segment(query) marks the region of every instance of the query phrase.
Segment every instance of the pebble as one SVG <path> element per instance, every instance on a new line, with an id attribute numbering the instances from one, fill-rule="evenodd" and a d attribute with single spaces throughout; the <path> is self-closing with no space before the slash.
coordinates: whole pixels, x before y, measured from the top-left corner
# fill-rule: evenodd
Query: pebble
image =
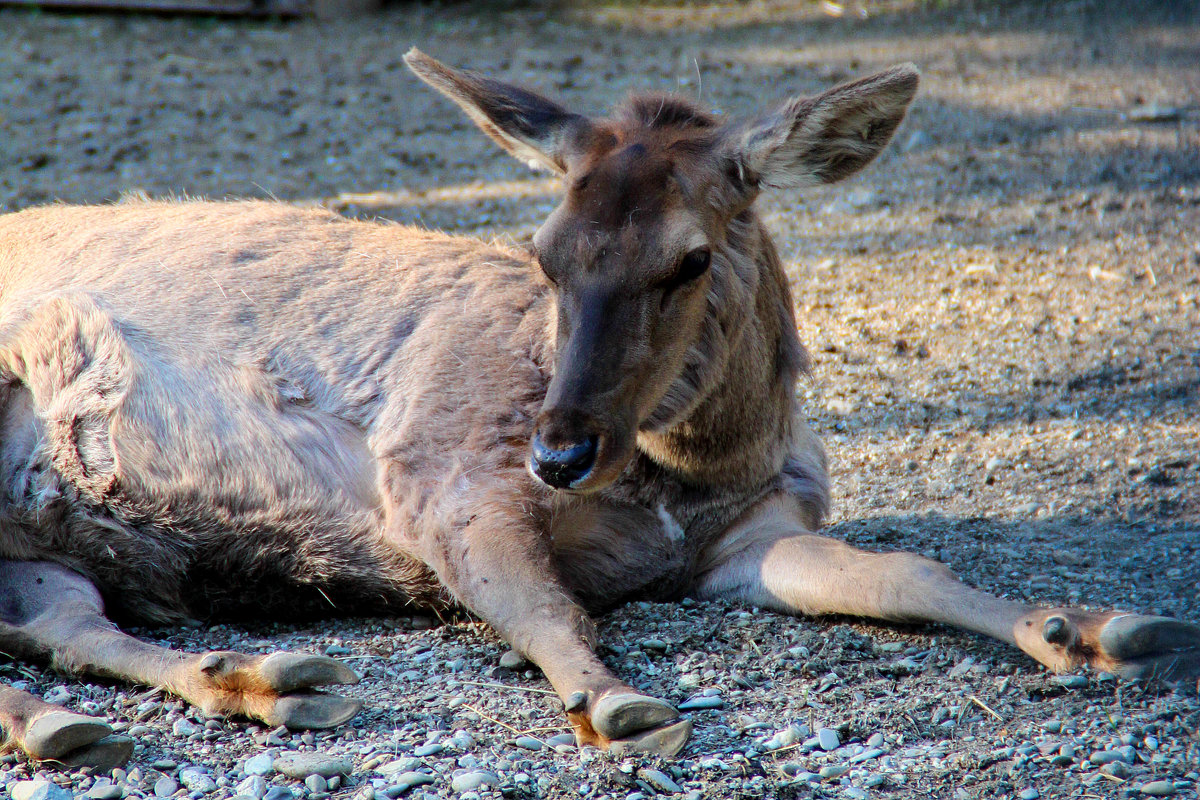
<path id="1" fill-rule="evenodd" d="M 1090 755 L 1088 760 L 1095 765 L 1105 765 L 1117 761 L 1124 760 L 1124 755 L 1120 752 L 1108 750 L 1094 752 Z"/>
<path id="2" fill-rule="evenodd" d="M 347 759 L 339 757 L 333 757 L 323 753 L 287 753 L 273 760 L 274 770 L 290 777 L 298 779 L 303 779 L 311 775 L 316 775 L 326 779 L 335 775 L 348 775 L 352 770 L 352 766 Z"/>
<path id="3" fill-rule="evenodd" d="M 376 767 L 375 771 L 383 775 L 388 775 L 406 772 L 412 772 L 418 769 L 422 764 L 421 759 L 411 757 L 407 758 L 397 759 L 383 764 Z"/>
<path id="4" fill-rule="evenodd" d="M 179 782 L 189 790 L 195 792 L 207 793 L 212 791 L 218 787 L 214 779 L 202 769 L 198 767 L 190 767 L 182 770 L 179 774 Z"/>
<path id="5" fill-rule="evenodd" d="M 1081 675 L 1060 675 L 1054 677 L 1054 681 L 1065 688 L 1070 688 L 1074 689 L 1083 688 L 1088 685 L 1088 677 Z"/>
<path id="6" fill-rule="evenodd" d="M 178 737 L 185 738 L 202 731 L 201 727 L 193 723 L 186 718 L 182 717 L 174 722 L 172 726 L 172 733 Z"/>
<path id="7" fill-rule="evenodd" d="M 528 663 L 525 658 L 513 650 L 508 650 L 502 654 L 499 660 L 499 665 L 504 668 L 509 669 L 519 669 L 523 667 Z"/>
<path id="8" fill-rule="evenodd" d="M 670 777 L 665 773 L 659 770 L 650 768 L 638 769 L 637 776 L 656 790 L 660 792 L 671 794 L 679 794 L 683 792 L 682 788 Z"/>
<path id="9" fill-rule="evenodd" d="M 172 796 L 175 792 L 179 790 L 179 784 L 172 778 L 168 776 L 162 776 L 154 783 L 153 792 L 155 796 L 164 798 Z"/>
<path id="10" fill-rule="evenodd" d="M 243 767 L 243 771 L 248 775 L 264 776 L 269 774 L 274 771 L 275 754 L 270 751 L 265 751 L 246 760 Z"/>
<path id="11" fill-rule="evenodd" d="M 414 754 L 418 757 L 423 758 L 439 754 L 444 751 L 445 747 L 439 743 L 432 743 L 420 746 L 414 749 Z"/>
<path id="12" fill-rule="evenodd" d="M 1139 791 L 1144 795 L 1159 797 L 1175 795 L 1176 791 L 1174 784 L 1170 781 L 1162 780 L 1157 780 L 1140 786 Z"/>
<path id="13" fill-rule="evenodd" d="M 49 781 L 43 780 L 29 780 L 27 781 L 19 781 L 14 784 L 10 784 L 10 792 L 13 800 L 73 800 L 70 792 Z"/>
<path id="14" fill-rule="evenodd" d="M 1033 787 L 1029 787 L 1020 792 L 1018 796 L 1020 800 L 1038 800 L 1040 794 L 1037 788 Z"/>
<path id="15" fill-rule="evenodd" d="M 873 759 L 885 754 L 886 751 L 881 748 L 871 748 L 850 758 L 848 763 L 855 764 Z"/>
<path id="16" fill-rule="evenodd" d="M 251 775 L 239 783 L 236 788 L 238 795 L 242 795 L 259 800 L 266 794 L 268 787 L 264 778 L 259 775 Z"/>
<path id="17" fill-rule="evenodd" d="M 409 771 L 400 774 L 391 787 L 388 788 L 389 795 L 394 796 L 401 794 L 415 787 L 434 783 L 436 778 L 426 773 L 415 771 Z"/>
<path id="18" fill-rule="evenodd" d="M 463 773 L 452 778 L 451 785 L 452 790 L 459 793 L 473 791 L 485 785 L 494 785 L 499 783 L 499 778 L 493 773 L 480 770 Z"/>
<path id="19" fill-rule="evenodd" d="M 85 796 L 91 800 L 116 800 L 124 795 L 124 790 L 120 785 L 113 783 L 93 785 L 87 792 Z"/>
<path id="20" fill-rule="evenodd" d="M 1046 721 L 1043 725 L 1043 729 L 1049 733 L 1053 734 L 1057 734 L 1061 732 L 1063 727 L 1063 722 L 1059 719 L 1053 719 Z"/>
<path id="21" fill-rule="evenodd" d="M 849 787 L 843 790 L 843 796 L 844 796 L 853 800 L 868 800 L 869 794 L 864 790 L 854 787 Z"/>
<path id="22" fill-rule="evenodd" d="M 576 741 L 575 734 L 567 732 L 555 735 L 546 740 L 546 743 L 552 747 L 566 746 L 573 747 L 576 745 Z"/>
<path id="23" fill-rule="evenodd" d="M 290 788 L 282 786 L 272 786 L 264 796 L 263 800 L 293 800 L 294 796 Z"/>
<path id="24" fill-rule="evenodd" d="M 514 745 L 525 750 L 536 751 L 543 748 L 543 742 L 531 736 L 518 736 L 513 742 Z"/>
<path id="25" fill-rule="evenodd" d="M 822 750 L 827 751 L 832 751 L 837 749 L 840 745 L 840 739 L 836 731 L 830 728 L 820 728 L 817 732 L 818 743 Z"/>
<path id="26" fill-rule="evenodd" d="M 827 765 L 819 769 L 818 774 L 823 779 L 831 779 L 840 777 L 849 771 L 849 767 L 844 765 Z"/>
<path id="27" fill-rule="evenodd" d="M 723 708 L 725 704 L 723 698 L 719 696 L 699 696 L 690 698 L 682 702 L 677 706 L 678 710 L 683 711 L 714 709 L 719 709 Z"/>
<path id="28" fill-rule="evenodd" d="M 303 780 L 309 791 L 313 793 L 325 793 L 328 789 L 328 783 L 325 777 L 319 774 L 310 774 Z"/>

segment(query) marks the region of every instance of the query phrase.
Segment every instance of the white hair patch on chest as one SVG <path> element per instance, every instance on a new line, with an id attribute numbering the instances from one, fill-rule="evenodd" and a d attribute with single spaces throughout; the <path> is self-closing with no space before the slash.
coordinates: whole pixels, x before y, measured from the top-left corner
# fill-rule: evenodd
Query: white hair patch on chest
<path id="1" fill-rule="evenodd" d="M 662 503 L 657 506 L 657 514 L 663 526 L 664 533 L 669 540 L 674 541 L 682 541 L 685 535 L 685 531 L 675 518 L 671 516 Z"/>

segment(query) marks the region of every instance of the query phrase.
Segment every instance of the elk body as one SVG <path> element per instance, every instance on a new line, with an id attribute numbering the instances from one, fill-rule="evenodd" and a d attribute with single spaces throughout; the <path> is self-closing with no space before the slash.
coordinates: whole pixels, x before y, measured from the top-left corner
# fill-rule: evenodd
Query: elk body
<path id="1" fill-rule="evenodd" d="M 295 654 L 181 653 L 143 643 L 122 633 L 107 618 L 167 623 L 198 616 L 375 613 L 454 605 L 476 614 L 545 672 L 583 743 L 676 753 L 691 729 L 670 705 L 627 686 L 597 658 L 588 614 L 632 598 L 731 598 L 790 613 L 836 613 L 952 623 L 1014 644 L 1054 670 L 1090 665 L 1131 675 L 1197 672 L 1200 628 L 1164 618 L 1025 606 L 968 588 L 937 563 L 906 553 L 870 554 L 817 534 L 829 502 L 824 454 L 795 407 L 795 380 L 806 365 L 780 260 L 752 205 L 761 190 L 834 182 L 863 168 L 889 140 L 917 89 L 916 69 L 904 65 L 746 120 L 723 122 L 677 98 L 634 97 L 606 119 L 589 119 L 521 89 L 447 67 L 413 50 L 408 64 L 513 154 L 563 175 L 566 197 L 534 237 L 534 255 L 472 240 L 271 203 L 129 202 L 103 207 L 48 207 L 0 217 L 0 652 L 49 660 L 58 668 L 161 686 L 206 710 L 300 728 L 341 724 L 359 703 L 318 689 L 358 679 L 335 659 Z M 122 762 L 132 745 L 98 720 L 68 712 L 11 687 L 0 687 L 0 722 L 10 742 L 36 758 L 100 766 Z"/>

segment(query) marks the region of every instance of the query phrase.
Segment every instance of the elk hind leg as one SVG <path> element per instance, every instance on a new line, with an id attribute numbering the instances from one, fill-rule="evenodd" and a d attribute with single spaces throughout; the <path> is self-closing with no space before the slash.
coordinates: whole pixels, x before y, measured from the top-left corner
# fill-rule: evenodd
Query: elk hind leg
<path id="1" fill-rule="evenodd" d="M 234 652 L 185 653 L 145 643 L 120 631 L 104 616 L 102 600 L 94 585 L 80 574 L 49 562 L 0 561 L 0 649 L 17 657 L 46 661 L 67 674 L 89 674 L 160 687 L 185 699 L 208 714 L 226 716 L 240 715 L 294 728 L 318 728 L 339 725 L 354 715 L 362 705 L 356 700 L 310 690 L 324 685 L 356 683 L 359 676 L 339 662 L 326 657 L 285 652 L 252 656 Z M 15 711 L 12 719 L 18 745 L 31 728 L 17 724 L 22 720 L 31 721 L 47 709 L 20 711 L 22 698 L 10 696 Z M 76 731 L 82 723 L 58 717 L 61 724 Z"/>

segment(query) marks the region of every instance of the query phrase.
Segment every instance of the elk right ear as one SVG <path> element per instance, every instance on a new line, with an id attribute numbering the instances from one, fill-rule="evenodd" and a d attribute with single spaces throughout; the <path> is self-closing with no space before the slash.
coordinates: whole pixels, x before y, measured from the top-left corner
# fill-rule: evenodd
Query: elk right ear
<path id="1" fill-rule="evenodd" d="M 581 150 L 592 129 L 590 121 L 585 117 L 568 111 L 549 100 L 529 91 L 468 71 L 456 70 L 426 55 L 414 47 L 404 57 L 406 63 L 417 76 L 460 106 L 478 127 L 510 153 L 533 167 L 546 167 L 559 174 L 565 174 L 573 154 Z"/>

